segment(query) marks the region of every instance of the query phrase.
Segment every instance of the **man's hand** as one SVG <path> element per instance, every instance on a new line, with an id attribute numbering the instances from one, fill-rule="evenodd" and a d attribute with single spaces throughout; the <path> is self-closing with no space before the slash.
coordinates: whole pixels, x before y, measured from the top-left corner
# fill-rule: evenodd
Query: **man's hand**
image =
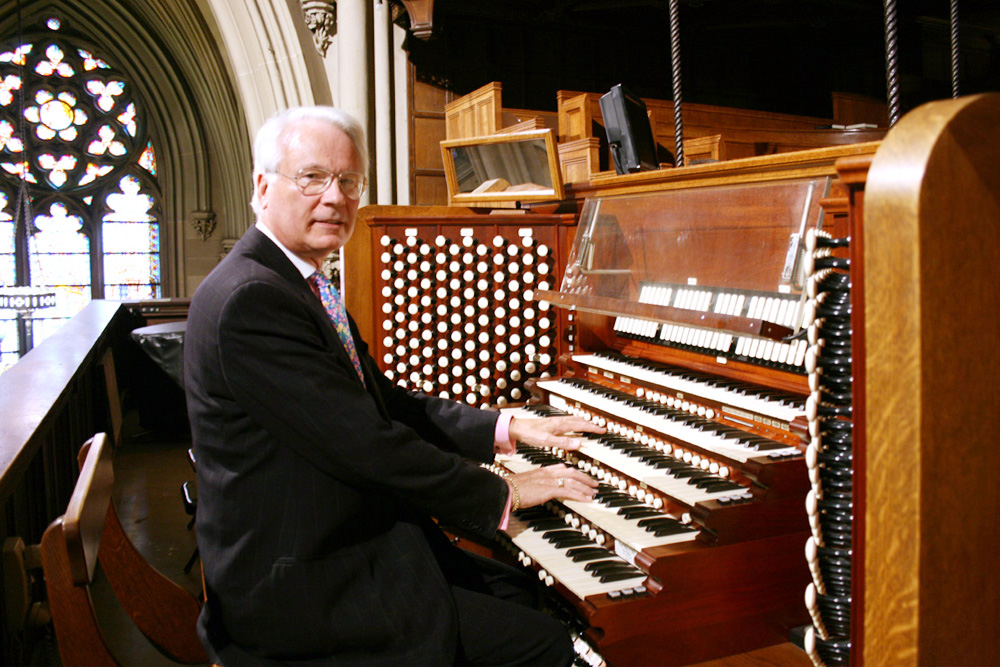
<path id="1" fill-rule="evenodd" d="M 507 481 L 517 488 L 520 501 L 520 508 L 534 507 L 553 499 L 567 499 L 585 502 L 592 500 L 598 485 L 596 480 L 582 471 L 562 464 L 557 464 L 510 476 Z"/>
<path id="2" fill-rule="evenodd" d="M 511 441 L 519 441 L 529 445 L 539 447 L 560 448 L 566 450 L 575 450 L 579 448 L 580 441 L 565 434 L 576 432 L 604 433 L 606 429 L 597 426 L 583 418 L 571 416 L 541 418 L 524 418 L 516 417 L 512 419 L 509 429 Z"/>

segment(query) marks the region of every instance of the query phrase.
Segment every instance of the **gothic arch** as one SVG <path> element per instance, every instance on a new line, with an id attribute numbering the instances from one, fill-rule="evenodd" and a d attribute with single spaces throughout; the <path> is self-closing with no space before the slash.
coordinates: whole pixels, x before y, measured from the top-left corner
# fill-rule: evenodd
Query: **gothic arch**
<path id="1" fill-rule="evenodd" d="M 92 0 L 86 3 L 57 0 L 41 4 L 32 3 L 21 11 L 24 30 L 54 11 L 86 36 L 131 79 L 142 102 L 159 161 L 159 182 L 163 198 L 162 238 L 166 241 L 162 253 L 164 296 L 187 296 L 217 261 L 222 236 L 238 236 L 252 219 L 249 203 L 250 146 L 246 121 L 210 24 L 212 18 L 203 16 L 194 3 L 151 0 L 126 7 L 118 0 Z M 205 240 L 191 226 L 194 217 L 207 217 L 203 212 L 214 213 L 220 231 Z M 6 4 L 0 15 L 0 36 L 9 37 L 17 34 L 17 7 Z"/>

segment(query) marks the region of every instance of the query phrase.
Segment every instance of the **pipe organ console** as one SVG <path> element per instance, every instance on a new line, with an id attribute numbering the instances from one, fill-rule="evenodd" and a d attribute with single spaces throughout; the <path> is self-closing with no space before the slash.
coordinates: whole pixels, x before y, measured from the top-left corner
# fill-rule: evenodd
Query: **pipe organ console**
<path id="1" fill-rule="evenodd" d="M 559 282 L 565 262 L 566 230 L 574 223 L 571 215 L 497 214 L 489 215 L 424 217 L 419 219 L 380 214 L 366 219 L 373 257 L 377 258 L 373 278 L 376 307 L 373 314 L 373 356 L 379 360 L 386 375 L 405 387 L 483 407 L 526 402 L 525 381 L 553 372 L 561 330 L 559 315 L 545 302 L 534 299 L 534 292 L 553 289 Z"/>
<path id="2" fill-rule="evenodd" d="M 377 348 L 385 369 L 403 383 L 526 415 L 576 414 L 606 427 L 606 434 L 581 436 L 578 451 L 520 449 L 493 464 L 514 473 L 560 461 L 587 471 L 601 483 L 593 503 L 558 502 L 517 512 L 502 537 L 500 555 L 534 570 L 572 626 L 584 664 L 690 664 L 788 641 L 791 628 L 806 626 L 804 645 L 815 665 L 890 664 L 907 661 L 990 663 L 996 661 L 1000 582 L 986 562 L 999 545 L 997 485 L 984 477 L 1000 462 L 997 448 L 983 449 L 989 414 L 1000 414 L 996 391 L 969 396 L 961 377 L 985 387 L 996 378 L 1000 324 L 994 307 L 965 312 L 962 288 L 984 296 L 1000 270 L 1000 172 L 987 146 L 1000 147 L 1000 95 L 946 102 L 902 120 L 884 141 L 596 180 L 571 194 L 585 200 L 575 230 L 567 220 L 527 214 L 507 227 L 481 215 L 456 221 L 371 218 L 376 317 L 386 329 Z M 466 310 L 463 275 L 468 271 L 487 303 Z M 950 464 L 963 481 L 951 483 L 934 464 Z M 544 261 L 551 271 L 524 282 L 523 274 Z M 972 647 L 958 637 L 966 626 L 978 640 Z M 504 267 L 518 261 L 519 288 Z M 987 463 L 973 472 L 963 463 L 974 457 Z M 427 329 L 434 327 L 415 347 L 405 342 Z M 937 381 L 954 395 L 934 393 Z"/>
<path id="3" fill-rule="evenodd" d="M 565 502 L 527 511 L 506 531 L 513 554 L 569 600 L 585 624 L 584 636 L 611 664 L 687 664 L 787 640 L 789 628 L 808 619 L 801 597 L 809 576 L 802 554 L 809 527 L 803 507 L 808 488 L 805 458 L 808 398 L 804 243 L 807 233 L 830 224 L 819 205 L 833 185 L 831 176 L 789 176 L 782 168 L 749 182 L 593 197 L 584 206 L 560 289 L 538 295 L 568 313 L 570 340 L 563 349 L 557 374 L 532 383 L 533 401 L 520 410 L 577 414 L 608 428 L 604 436 L 583 438 L 579 451 L 522 453 L 498 463 L 516 472 L 557 459 L 591 473 L 603 485 L 595 503 Z"/>

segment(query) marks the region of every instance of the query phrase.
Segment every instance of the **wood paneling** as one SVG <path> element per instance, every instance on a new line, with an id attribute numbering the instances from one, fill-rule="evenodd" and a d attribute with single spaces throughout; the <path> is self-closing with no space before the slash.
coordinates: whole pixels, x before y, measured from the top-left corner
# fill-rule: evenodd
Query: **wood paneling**
<path id="1" fill-rule="evenodd" d="M 443 123 L 441 119 L 422 117 L 413 120 L 415 142 L 412 142 L 414 153 L 413 170 L 419 172 L 427 170 L 434 170 L 440 172 L 442 179 L 444 174 L 441 155 L 440 142 L 445 140 Z"/>
<path id="2" fill-rule="evenodd" d="M 447 139 L 462 139 L 489 135 L 494 133 L 501 128 L 501 97 L 502 87 L 499 82 L 492 82 L 445 105 L 446 133 Z"/>

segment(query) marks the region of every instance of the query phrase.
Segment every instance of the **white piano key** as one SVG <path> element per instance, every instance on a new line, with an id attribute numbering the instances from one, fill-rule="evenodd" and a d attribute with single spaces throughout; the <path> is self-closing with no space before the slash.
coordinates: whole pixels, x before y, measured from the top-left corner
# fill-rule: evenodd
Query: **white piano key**
<path id="1" fill-rule="evenodd" d="M 544 573 L 552 576 L 553 580 L 558 581 L 581 600 L 591 595 L 608 593 L 628 589 L 641 584 L 647 575 L 639 571 L 634 577 L 619 581 L 603 583 L 589 571 L 584 569 L 586 562 L 575 562 L 566 555 L 566 549 L 559 549 L 546 540 L 542 532 L 532 530 L 527 524 L 516 517 L 511 517 L 505 533 L 517 547 L 525 553 Z"/>
<path id="2" fill-rule="evenodd" d="M 677 375 L 643 368 L 599 355 L 584 354 L 574 355 L 573 360 L 582 364 L 609 371 L 667 389 L 705 398 L 719 403 L 750 411 L 782 421 L 789 422 L 804 414 L 804 403 L 798 407 L 787 406 L 776 400 L 744 394 L 728 388 L 712 386 L 698 381 L 685 379 Z M 797 341 L 800 345 L 796 354 L 804 358 L 808 343 L 804 341 Z"/>
<path id="3" fill-rule="evenodd" d="M 702 431 L 665 417 L 648 413 L 641 410 L 576 387 L 562 380 L 545 380 L 537 383 L 539 388 L 565 397 L 618 416 L 630 422 L 691 444 L 707 451 L 741 462 L 753 457 L 760 456 L 761 452 L 740 444 L 713 432 Z M 772 451 L 793 454 L 797 454 L 798 450 L 792 447 Z"/>

